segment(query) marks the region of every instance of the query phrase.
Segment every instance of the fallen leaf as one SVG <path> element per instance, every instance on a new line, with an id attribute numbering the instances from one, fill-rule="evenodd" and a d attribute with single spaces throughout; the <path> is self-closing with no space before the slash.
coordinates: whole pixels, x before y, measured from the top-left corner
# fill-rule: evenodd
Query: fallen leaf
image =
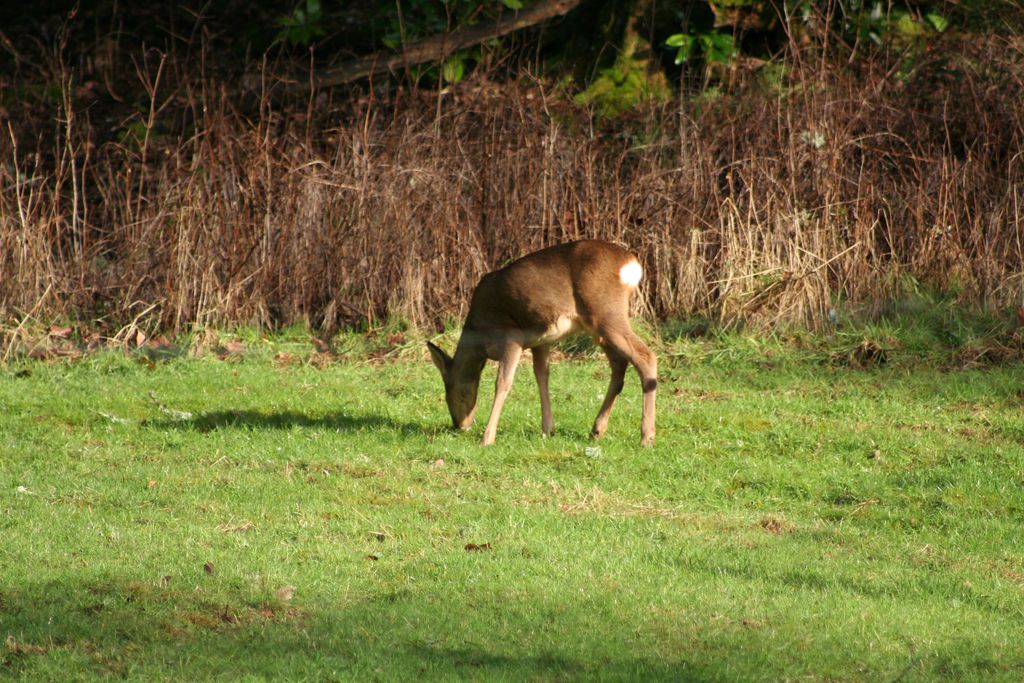
<path id="1" fill-rule="evenodd" d="M 203 567 L 206 574 L 214 574 L 215 568 L 212 562 L 206 562 Z"/>
<path id="2" fill-rule="evenodd" d="M 164 334 L 152 339 L 148 340 L 145 344 L 147 346 L 156 349 L 170 349 L 174 347 Z"/>
<path id="3" fill-rule="evenodd" d="M 237 524 L 224 524 L 218 525 L 217 529 L 222 532 L 227 533 L 240 533 L 256 527 L 253 522 L 247 520 Z"/>
<path id="4" fill-rule="evenodd" d="M 224 342 L 222 346 L 217 349 L 217 357 L 221 360 L 231 359 L 232 360 L 237 360 L 245 352 L 246 348 L 244 343 L 239 341 L 230 341 L 228 342 Z"/>
<path id="5" fill-rule="evenodd" d="M 298 359 L 294 354 L 287 352 L 280 352 L 273 358 L 275 365 L 285 366 L 292 365 L 296 363 Z"/>
<path id="6" fill-rule="evenodd" d="M 445 464 L 445 460 L 438 458 L 431 464 L 431 468 L 436 470 L 437 469 L 443 468 Z"/>
<path id="7" fill-rule="evenodd" d="M 469 543 L 463 548 L 467 551 L 480 551 L 491 550 L 491 544 L 489 543 L 480 544 L 480 545 L 473 543 Z"/>
<path id="8" fill-rule="evenodd" d="M 289 585 L 285 585 L 278 589 L 275 594 L 278 599 L 282 601 L 290 601 L 293 597 L 295 593 L 296 589 L 294 586 Z"/>
<path id="9" fill-rule="evenodd" d="M 157 481 L 155 480 L 149 480 L 147 484 L 147 487 L 151 489 L 156 487 L 157 485 Z"/>

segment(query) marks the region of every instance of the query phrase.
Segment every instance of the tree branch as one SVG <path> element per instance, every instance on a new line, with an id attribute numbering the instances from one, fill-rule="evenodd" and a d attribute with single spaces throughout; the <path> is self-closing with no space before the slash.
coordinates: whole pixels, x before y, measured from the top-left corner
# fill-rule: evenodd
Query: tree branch
<path id="1" fill-rule="evenodd" d="M 332 87 L 384 72 L 392 72 L 399 67 L 442 60 L 457 50 L 479 44 L 565 14 L 580 4 L 581 0 L 539 0 L 525 9 L 505 15 L 494 21 L 460 28 L 450 33 L 434 35 L 405 47 L 404 51 L 396 53 L 391 50 L 381 51 L 314 73 L 313 83 L 316 88 Z"/>

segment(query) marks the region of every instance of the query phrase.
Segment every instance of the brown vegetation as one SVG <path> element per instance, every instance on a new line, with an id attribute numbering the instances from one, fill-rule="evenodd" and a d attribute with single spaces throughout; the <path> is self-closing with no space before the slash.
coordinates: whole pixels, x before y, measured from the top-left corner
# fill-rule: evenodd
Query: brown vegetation
<path id="1" fill-rule="evenodd" d="M 442 91 L 396 91 L 336 101 L 324 91 L 307 100 L 275 101 L 264 94 L 246 109 L 244 91 L 267 93 L 270 68 L 235 86 L 205 73 L 200 59 L 155 52 L 127 55 L 101 41 L 88 64 L 71 69 L 58 54 L 40 71 L 61 88 L 5 83 L 0 117 L 0 327 L 78 321 L 95 327 L 179 331 L 198 325 L 306 323 L 323 329 L 393 317 L 428 326 L 462 314 L 479 276 L 504 262 L 546 245 L 589 236 L 620 241 L 640 255 L 647 270 L 640 306 L 653 316 L 701 315 L 723 323 L 824 325 L 837 300 L 856 307 L 877 307 L 913 285 L 956 292 L 964 304 L 1014 309 L 1022 301 L 1024 162 L 1024 43 L 1020 39 L 948 37 L 912 62 L 898 55 L 846 63 L 819 50 L 793 50 L 784 66 L 735 71 L 723 96 L 685 94 L 674 104 L 639 111 L 611 123 L 596 122 L 548 82 L 528 77 L 500 88 L 480 75 Z M 148 94 L 126 117 L 126 89 L 131 81 Z"/>

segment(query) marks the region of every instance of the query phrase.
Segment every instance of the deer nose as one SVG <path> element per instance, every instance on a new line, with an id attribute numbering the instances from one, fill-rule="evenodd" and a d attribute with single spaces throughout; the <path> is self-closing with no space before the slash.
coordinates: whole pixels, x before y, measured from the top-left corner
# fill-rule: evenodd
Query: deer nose
<path id="1" fill-rule="evenodd" d="M 460 420 L 456 419 L 453 415 L 453 428 L 460 431 L 467 431 L 471 428 L 474 421 L 476 411 L 474 410 Z"/>

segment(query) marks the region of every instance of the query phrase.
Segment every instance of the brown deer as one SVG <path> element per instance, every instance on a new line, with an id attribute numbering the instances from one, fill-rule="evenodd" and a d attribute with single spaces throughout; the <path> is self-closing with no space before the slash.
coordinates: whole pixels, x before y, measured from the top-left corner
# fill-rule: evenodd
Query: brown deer
<path id="1" fill-rule="evenodd" d="M 528 255 L 483 277 L 474 291 L 463 331 L 453 358 L 428 341 L 432 359 L 443 377 L 448 408 L 455 428 L 465 430 L 471 426 L 475 415 L 478 389 L 483 368 L 488 358 L 499 362 L 493 406 L 482 439 L 482 445 L 494 444 L 500 414 L 524 349 L 532 349 L 534 372 L 540 392 L 543 434 L 550 435 L 554 429 L 548 387 L 550 347 L 560 339 L 580 330 L 590 333 L 605 352 L 611 367 L 611 382 L 590 434 L 594 439 L 604 434 L 614 401 L 622 389 L 628 363 L 632 363 L 640 375 L 643 390 L 641 444 L 653 446 L 655 431 L 656 356 L 631 330 L 629 318 L 629 299 L 644 274 L 637 258 L 622 247 L 603 241 L 585 240 L 550 247 Z"/>

